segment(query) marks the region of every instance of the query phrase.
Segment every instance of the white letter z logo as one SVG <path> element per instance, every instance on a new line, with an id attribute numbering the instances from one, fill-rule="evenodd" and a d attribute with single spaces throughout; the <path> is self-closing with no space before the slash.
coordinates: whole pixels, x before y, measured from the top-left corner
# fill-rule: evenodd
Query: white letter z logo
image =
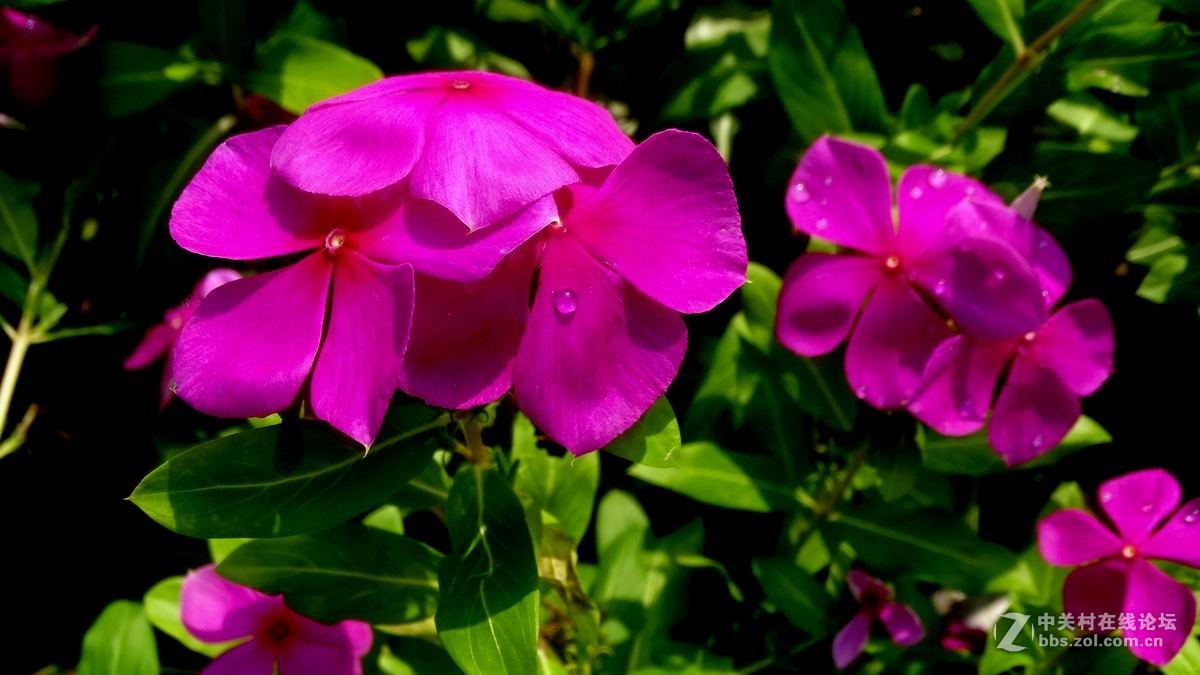
<path id="1" fill-rule="evenodd" d="M 1014 652 L 1019 652 L 1028 648 L 1013 643 L 1030 618 L 1031 616 L 1014 612 L 1002 614 L 1000 618 L 1007 618 L 1012 620 L 1012 624 L 1002 639 L 996 637 L 996 633 L 998 628 L 998 622 L 993 628 L 993 635 L 994 639 L 998 639 L 997 648 L 1005 651 Z"/>

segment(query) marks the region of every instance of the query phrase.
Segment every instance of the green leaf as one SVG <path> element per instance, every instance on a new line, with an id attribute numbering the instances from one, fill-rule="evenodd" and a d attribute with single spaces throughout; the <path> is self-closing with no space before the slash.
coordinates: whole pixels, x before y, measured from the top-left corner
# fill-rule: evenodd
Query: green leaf
<path id="1" fill-rule="evenodd" d="M 439 458 L 445 451 L 439 451 L 425 465 L 417 475 L 399 488 L 388 501 L 409 512 L 430 508 L 443 504 L 448 496 L 451 482 L 444 467 L 444 459 Z"/>
<path id="2" fill-rule="evenodd" d="M 710 442 L 697 442 L 683 445 L 678 453 L 676 468 L 657 468 L 641 465 L 633 465 L 628 473 L 644 481 L 685 495 L 702 502 L 727 508 L 758 512 L 792 509 L 798 504 L 798 488 L 782 482 L 778 467 L 768 459 L 760 455 L 727 451 Z"/>
<path id="3" fill-rule="evenodd" d="M 247 75 L 246 86 L 272 99 L 291 112 L 298 114 L 312 104 L 382 78 L 382 71 L 371 62 L 336 45 L 308 36 L 285 33 L 274 37 L 260 49 L 255 65 Z"/>
<path id="4" fill-rule="evenodd" d="M 32 200 L 36 190 L 25 184 L 19 182 L 0 169 L 0 250 L 21 261 L 31 270 L 36 266 L 38 222 L 32 204 Z M 16 302 L 23 302 L 23 297 Z"/>
<path id="5" fill-rule="evenodd" d="M 1162 671 L 1167 675 L 1200 675 L 1200 642 L 1193 638 L 1189 638 L 1180 651 L 1171 661 L 1162 667 Z"/>
<path id="6" fill-rule="evenodd" d="M 1024 0 L 968 0 L 983 22 L 995 35 L 1005 41 L 1017 51 L 1025 45 L 1021 34 L 1020 23 L 1025 11 Z"/>
<path id="7" fill-rule="evenodd" d="M 431 617 L 437 605 L 438 588 L 436 568 L 442 555 L 417 540 L 375 528 L 354 524 L 347 525 L 304 536 L 248 542 L 234 551 L 219 564 L 217 571 L 226 578 L 272 595 L 282 594 L 293 609 L 316 620 L 329 623 L 353 619 L 382 624 L 408 623 Z"/>
<path id="8" fill-rule="evenodd" d="M 533 675 L 537 672 L 538 600 L 538 575 L 533 546 L 520 502 L 501 474 L 495 470 L 466 464 L 456 475 L 446 507 L 446 518 L 452 550 L 439 567 L 441 598 L 436 620 L 439 637 L 457 664 L 469 675 L 489 675 L 502 672 L 512 675 Z"/>
<path id="9" fill-rule="evenodd" d="M 233 646 L 236 642 L 213 644 L 200 641 L 190 634 L 183 625 L 180 612 L 180 594 L 184 577 L 175 576 L 163 580 L 153 586 L 143 598 L 143 607 L 149 621 L 153 626 L 176 640 L 192 651 L 213 657 Z"/>
<path id="10" fill-rule="evenodd" d="M 441 418 L 421 422 L 389 437 L 364 456 L 362 447 L 334 432 L 323 423 L 305 421 L 257 429 L 212 440 L 175 456 L 146 476 L 129 498 L 150 517 L 174 532 L 200 538 L 279 537 L 309 532 L 333 526 L 384 502 L 399 486 L 419 472 L 432 454 L 431 439 L 413 437 L 441 425 Z"/>
<path id="11" fill-rule="evenodd" d="M 660 114 L 664 120 L 712 119 L 758 98 L 770 91 L 770 75 L 766 65 L 771 16 L 767 11 L 747 9 L 738 5 L 728 4 L 714 7 L 702 7 L 696 13 L 684 36 L 686 56 L 671 65 L 664 77 L 673 93 L 667 100 Z"/>
<path id="12" fill-rule="evenodd" d="M 81 659 L 77 671 L 77 675 L 158 675 L 160 668 L 152 629 L 141 604 L 121 599 L 108 605 L 84 636 Z"/>
<path id="13" fill-rule="evenodd" d="M 808 572 L 789 561 L 781 558 L 758 558 L 753 561 L 753 571 L 763 589 L 768 601 L 784 614 L 791 623 L 814 637 L 827 635 L 832 601 L 828 593 Z"/>
<path id="14" fill-rule="evenodd" d="M 178 91 L 200 81 L 214 83 L 221 78 L 220 67 L 215 63 L 197 61 L 174 52 L 134 43 L 115 41 L 106 43 L 101 56 L 102 70 L 98 83 L 102 96 L 102 103 L 105 114 L 111 117 L 124 117 L 154 106 Z"/>
<path id="15" fill-rule="evenodd" d="M 679 424 L 668 400 L 665 396 L 659 398 L 649 410 L 628 430 L 603 449 L 607 451 L 636 463 L 652 467 L 668 468 L 676 465 L 675 456 L 682 444 Z"/>
<path id="16" fill-rule="evenodd" d="M 1076 95 L 1055 101 L 1047 110 L 1048 115 L 1053 119 L 1072 128 L 1082 136 L 1090 136 L 1117 143 L 1128 143 L 1138 135 L 1138 128 L 1129 124 L 1097 99 L 1084 95 Z"/>
<path id="17" fill-rule="evenodd" d="M 824 133 L 847 133 L 853 131 L 886 131 L 889 125 L 886 107 L 879 81 L 857 31 L 848 18 L 843 4 L 838 0 L 775 0 L 772 6 L 772 24 L 768 61 L 778 94 L 803 142 L 810 142 Z"/>
<path id="18" fill-rule="evenodd" d="M 1010 470 L 991 447 L 985 430 L 964 437 L 948 437 L 937 434 L 931 430 L 923 428 L 923 433 L 917 436 L 925 468 L 936 472 L 978 476 L 999 473 Z M 1052 450 L 1026 463 L 1013 468 L 1031 469 L 1050 465 L 1085 448 L 1110 442 L 1112 438 L 1105 429 L 1094 420 L 1082 415 L 1063 440 Z"/>
<path id="19" fill-rule="evenodd" d="M 869 448 L 868 461 L 879 477 L 878 489 L 885 501 L 893 501 L 908 494 L 914 487 L 921 465 L 921 454 L 914 439 L 909 436 L 899 440 L 899 442 L 886 444 L 874 443 Z"/>
<path id="20" fill-rule="evenodd" d="M 388 637 L 380 652 L 378 661 L 379 671 L 382 675 L 454 675 L 461 672 L 441 647 L 428 640 L 416 638 L 408 638 Z"/>
<path id="21" fill-rule="evenodd" d="M 513 425 L 513 458 L 520 462 L 515 481 L 514 488 L 518 494 L 528 499 L 535 514 L 548 513 L 560 524 L 564 533 L 576 543 L 580 541 L 590 521 L 596 492 L 599 482 L 599 456 L 593 453 L 579 457 L 565 456 L 556 458 L 537 446 L 532 422 L 522 415 L 517 415 Z"/>

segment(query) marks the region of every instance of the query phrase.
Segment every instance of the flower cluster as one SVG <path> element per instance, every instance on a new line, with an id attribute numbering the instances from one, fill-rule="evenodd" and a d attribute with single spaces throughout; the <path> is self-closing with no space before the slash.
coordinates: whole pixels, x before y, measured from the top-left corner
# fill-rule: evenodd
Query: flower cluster
<path id="1" fill-rule="evenodd" d="M 219 147 L 182 193 L 172 212 L 171 234 L 188 251 L 222 259 L 253 260 L 287 256 L 287 266 L 222 285 L 206 298 L 182 331 L 174 352 L 173 389 L 203 413 L 232 417 L 262 416 L 306 400 L 313 414 L 369 447 L 396 388 L 444 408 L 465 408 L 491 402 L 511 389 L 519 406 L 551 437 L 576 454 L 599 449 L 637 421 L 676 376 L 687 341 L 681 314 L 709 310 L 744 282 L 747 260 L 734 193 L 725 164 L 711 144 L 694 133 L 663 131 L 634 147 L 603 107 L 511 77 L 474 71 L 395 76 L 315 105 L 291 124 L 236 136 Z"/>
<path id="2" fill-rule="evenodd" d="M 817 141 L 803 157 L 792 178 L 785 206 L 796 230 L 840 246 L 838 254 L 806 253 L 789 268 L 779 300 L 777 336 L 784 345 L 804 357 L 827 354 L 849 337 L 845 365 L 847 379 L 859 398 L 881 410 L 905 409 L 941 433 L 965 436 L 981 429 L 991 413 L 988 438 L 1009 465 L 1021 464 L 1056 446 L 1080 416 L 1080 398 L 1096 391 L 1112 371 L 1112 324 L 1106 309 L 1096 300 L 1083 300 L 1052 311 L 1071 281 L 1071 267 L 1055 240 L 1031 219 L 1041 187 L 1039 183 L 1009 208 L 980 182 L 933 167 L 916 165 L 903 172 L 896 191 L 894 223 L 892 191 L 885 158 L 869 147 L 825 137 Z M 1008 373 L 998 398 L 993 395 L 1003 374 Z"/>
<path id="3" fill-rule="evenodd" d="M 1053 565 L 1076 567 L 1064 582 L 1064 627 L 1084 632 L 1105 632 L 1120 629 L 1135 656 L 1160 666 L 1171 660 L 1189 638 L 1196 616 L 1196 600 L 1192 590 L 1169 576 L 1149 561 L 1162 560 L 1200 569 L 1200 498 L 1181 505 L 1181 488 L 1175 477 L 1161 469 L 1146 469 L 1112 479 L 1099 486 L 1098 503 L 1112 528 L 1084 510 L 1068 509 L 1050 514 L 1038 524 L 1038 546 L 1043 557 Z"/>

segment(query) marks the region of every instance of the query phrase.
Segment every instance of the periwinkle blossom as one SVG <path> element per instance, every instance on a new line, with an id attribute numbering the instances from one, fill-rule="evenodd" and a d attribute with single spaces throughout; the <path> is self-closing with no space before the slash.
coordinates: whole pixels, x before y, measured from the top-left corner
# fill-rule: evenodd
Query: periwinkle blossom
<path id="1" fill-rule="evenodd" d="M 579 182 L 581 170 L 614 166 L 630 152 L 632 144 L 607 111 L 590 101 L 509 76 L 473 71 L 412 74 L 388 78 L 311 106 L 284 134 L 272 155 L 272 166 L 286 181 L 306 191 L 334 195 L 364 195 L 407 179 L 413 195 L 442 204 L 473 230 L 491 224 L 567 184 Z"/>
<path id="2" fill-rule="evenodd" d="M 847 584 L 853 597 L 860 605 L 860 609 L 845 627 L 837 633 L 832 644 L 834 663 L 838 669 L 845 669 L 862 653 L 867 644 L 872 625 L 878 620 L 883 623 L 894 644 L 903 647 L 911 646 L 921 641 L 925 634 L 923 625 L 918 615 L 908 606 L 896 601 L 893 590 L 882 581 L 860 570 L 851 570 L 846 576 Z"/>
<path id="3" fill-rule="evenodd" d="M 53 95 L 57 81 L 58 59 L 83 47 L 93 39 L 97 30 L 95 25 L 81 35 L 61 29 L 37 17 L 10 7 L 0 7 L 0 68 L 6 76 L 8 93 L 15 99 L 26 106 L 41 106 L 48 102 Z"/>
<path id="4" fill-rule="evenodd" d="M 202 642 L 216 644 L 237 641 L 241 643 L 220 654 L 202 671 L 202 675 L 360 675 L 363 671 L 361 660 L 371 647 L 373 638 L 370 626 L 360 621 L 348 620 L 332 625 L 318 623 L 288 608 L 281 596 L 271 596 L 229 581 L 217 574 L 215 566 L 210 564 L 189 573 L 182 584 L 180 607 L 182 622 L 188 632 Z"/>
<path id="5" fill-rule="evenodd" d="M 748 260 L 735 197 L 726 165 L 711 143 L 695 134 L 671 130 L 652 135 L 611 171 L 593 173 L 555 193 L 558 217 L 542 235 L 508 258 L 485 281 L 468 285 L 419 280 L 413 344 L 406 358 L 405 389 L 429 401 L 460 408 L 494 399 L 511 385 L 517 404 L 547 435 L 577 455 L 599 449 L 635 423 L 665 391 L 677 373 L 685 351 L 687 332 L 680 313 L 704 312 L 717 305 L 744 282 Z M 536 273 L 536 285 L 530 306 L 530 284 Z M 454 335 L 455 326 L 467 326 L 466 334 Z"/>
<path id="6" fill-rule="evenodd" d="M 1080 399 L 1094 393 L 1112 373 L 1114 344 L 1112 318 L 1099 300 L 1085 299 L 1058 308 L 1040 325 L 1020 336 L 1005 340 L 989 340 L 965 334 L 952 337 L 940 345 L 929 359 L 921 387 L 907 408 L 912 414 L 940 433 L 953 436 L 967 435 L 981 429 L 991 408 L 988 434 L 991 445 L 1009 466 L 1026 462 L 1058 445 L 1082 414 Z M 995 204 L 976 203 L 951 215 L 1013 244 L 1036 269 L 1047 308 L 1053 308 L 1065 293 L 1071 281 L 1071 270 L 1065 255 L 1051 236 L 1029 219 L 1042 185 L 1037 184 L 1009 209 Z M 995 397 L 998 381 L 1007 370 L 1007 378 Z"/>
<path id="7" fill-rule="evenodd" d="M 226 284 L 208 296 L 184 329 L 176 349 L 175 391 L 200 412 L 227 417 L 263 416 L 290 407 L 306 384 L 313 414 L 367 446 L 373 442 L 395 389 L 412 319 L 414 269 L 463 281 L 483 277 L 509 252 L 547 225 L 553 217 L 552 199 L 537 200 L 513 216 L 472 235 L 460 221 L 439 205 L 412 197 L 402 186 L 356 198 L 308 194 L 286 184 L 270 172 L 270 153 L 284 130 L 277 127 L 237 136 L 220 145 L 184 191 L 172 211 L 171 234 L 184 249 L 204 255 L 237 260 L 258 259 L 307 253 L 288 266 Z"/>
<path id="8" fill-rule="evenodd" d="M 1045 316 L 1038 280 L 1031 267 L 1010 244 L 997 238 L 978 236 L 972 223 L 948 218 L 974 201 L 999 202 L 999 198 L 972 179 L 930 166 L 912 166 L 901 176 L 896 194 L 897 222 L 893 221 L 891 184 L 884 158 L 875 149 L 823 136 L 809 148 L 792 176 L 785 206 L 796 230 L 841 246 L 838 254 L 806 253 L 787 272 L 780 295 L 776 335 L 785 346 L 802 356 L 818 356 L 832 351 L 849 336 L 844 369 L 851 387 L 859 397 L 878 409 L 896 409 L 908 404 L 918 386 L 927 360 L 937 345 L 952 334 L 947 317 L 964 332 L 998 340 L 1020 336 L 1040 324 Z"/>
<path id="9" fill-rule="evenodd" d="M 1043 557 L 1053 565 L 1075 567 L 1064 584 L 1064 610 L 1077 618 L 1086 615 L 1092 618 L 1090 630 L 1101 633 L 1120 628 L 1131 651 L 1141 659 L 1160 666 L 1170 661 L 1190 637 L 1196 614 L 1196 599 L 1191 589 L 1160 570 L 1150 560 L 1162 560 L 1200 569 L 1200 498 L 1181 505 L 1181 487 L 1174 477 L 1163 469 L 1145 469 L 1102 482 L 1098 491 L 1098 504 L 1112 526 L 1106 525 L 1085 510 L 1067 509 L 1050 514 L 1038 524 L 1038 547 Z"/>
<path id="10" fill-rule="evenodd" d="M 233 280 L 240 278 L 241 274 L 231 269 L 219 268 L 210 271 L 198 282 L 189 296 L 180 304 L 168 310 L 165 314 L 162 322 L 149 328 L 143 338 L 124 362 L 124 368 L 128 370 L 136 370 L 144 368 L 161 358 L 165 359 L 160 389 L 160 407 L 164 409 L 174 396 L 170 386 L 174 379 L 174 349 L 183 327 L 193 315 L 201 301 L 214 289 Z"/>

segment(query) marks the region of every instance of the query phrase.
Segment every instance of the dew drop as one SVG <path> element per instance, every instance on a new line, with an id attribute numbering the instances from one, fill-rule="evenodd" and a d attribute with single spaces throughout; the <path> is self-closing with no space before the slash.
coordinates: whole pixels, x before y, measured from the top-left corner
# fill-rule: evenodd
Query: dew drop
<path id="1" fill-rule="evenodd" d="M 1045 442 L 1044 436 L 1041 434 L 1036 434 L 1031 441 L 1031 445 L 1034 449 L 1038 449 L 1044 446 Z"/>
<path id="2" fill-rule="evenodd" d="M 1153 510 L 1154 506 L 1155 506 L 1153 502 L 1147 502 L 1141 506 L 1141 513 L 1149 513 Z"/>
<path id="3" fill-rule="evenodd" d="M 944 169 L 937 169 L 937 170 L 928 175 L 928 182 L 933 188 L 938 189 L 944 187 L 947 181 L 947 175 Z M 970 187 L 967 191 L 970 192 Z"/>
<path id="4" fill-rule="evenodd" d="M 816 221 L 815 226 L 817 230 L 822 231 L 826 230 L 829 226 L 829 221 L 825 218 L 821 218 Z"/>
<path id="5" fill-rule="evenodd" d="M 1113 494 L 1107 491 L 1102 493 L 1100 498 L 1102 503 L 1106 503 L 1110 502 L 1113 498 Z"/>
<path id="6" fill-rule="evenodd" d="M 570 317 L 576 312 L 578 305 L 578 300 L 575 292 L 568 289 L 561 289 L 554 292 L 553 299 L 556 312 L 561 316 L 566 317 Z"/>
<path id="7" fill-rule="evenodd" d="M 811 199 L 811 194 L 807 189 L 805 183 L 797 183 L 794 188 L 792 195 L 793 201 L 803 204 L 809 202 Z"/>
<path id="8" fill-rule="evenodd" d="M 969 196 L 973 195 L 976 193 L 976 189 L 974 186 L 970 186 L 965 189 L 965 194 Z"/>
<path id="9" fill-rule="evenodd" d="M 860 385 L 855 391 L 856 396 L 861 399 L 865 399 L 868 393 L 868 389 L 866 385 Z"/>
<path id="10" fill-rule="evenodd" d="M 911 199 L 915 200 L 919 200 L 923 194 L 923 189 L 919 187 L 913 187 L 910 191 L 910 195 Z"/>
<path id="11" fill-rule="evenodd" d="M 470 88 L 470 83 L 466 81 L 457 79 L 450 82 L 450 86 L 454 89 L 459 90 L 466 90 Z"/>
<path id="12" fill-rule="evenodd" d="M 935 283 L 933 291 L 935 295 L 939 296 L 944 295 L 947 289 L 947 281 L 944 279 L 940 279 Z"/>
<path id="13" fill-rule="evenodd" d="M 917 401 L 912 403 L 908 407 L 909 411 L 914 414 L 920 413 L 923 408 L 922 402 Z"/>
<path id="14" fill-rule="evenodd" d="M 819 205 L 823 207 L 828 205 L 829 202 L 828 199 L 823 197 L 819 201 Z"/>
<path id="15" fill-rule="evenodd" d="M 992 275 L 994 279 L 998 282 L 1003 281 L 1006 277 L 1006 273 L 1002 270 L 995 270 Z"/>
<path id="16" fill-rule="evenodd" d="M 1187 524 L 1193 524 L 1197 519 L 1200 515 L 1200 509 L 1194 509 L 1185 516 L 1183 520 Z"/>
<path id="17" fill-rule="evenodd" d="M 826 176 L 823 182 L 824 186 L 828 187 L 832 185 L 833 181 L 833 177 L 831 176 Z"/>
<path id="18" fill-rule="evenodd" d="M 1046 289 L 1042 289 L 1041 291 L 1041 295 L 1044 299 L 1045 298 L 1049 296 L 1049 291 Z"/>
<path id="19" fill-rule="evenodd" d="M 958 412 L 960 416 L 965 419 L 975 419 L 975 414 L 973 402 L 969 399 L 966 399 L 959 407 Z"/>

